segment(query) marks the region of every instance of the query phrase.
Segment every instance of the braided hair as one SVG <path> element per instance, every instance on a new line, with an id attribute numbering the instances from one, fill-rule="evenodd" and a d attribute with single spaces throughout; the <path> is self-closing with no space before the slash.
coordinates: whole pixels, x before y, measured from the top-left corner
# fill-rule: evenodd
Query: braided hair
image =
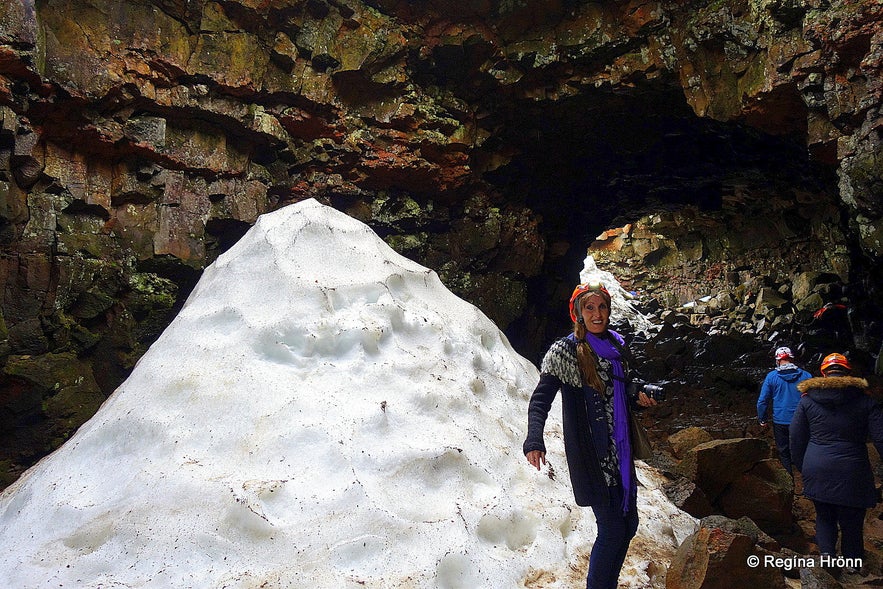
<path id="1" fill-rule="evenodd" d="M 598 373 L 598 361 L 594 351 L 586 340 L 587 330 L 581 316 L 581 303 L 582 295 L 574 302 L 577 309 L 577 319 L 573 325 L 573 331 L 577 341 L 577 359 L 580 372 L 584 383 L 596 391 L 603 393 L 605 386 Z"/>

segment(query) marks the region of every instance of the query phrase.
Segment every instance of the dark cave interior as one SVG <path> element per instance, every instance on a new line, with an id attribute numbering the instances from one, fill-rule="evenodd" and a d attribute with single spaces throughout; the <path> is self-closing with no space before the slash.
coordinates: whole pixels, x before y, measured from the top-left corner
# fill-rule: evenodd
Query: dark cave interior
<path id="1" fill-rule="evenodd" d="M 535 362 L 549 342 L 570 330 L 564 305 L 585 258 L 587 247 L 606 229 L 622 226 L 645 215 L 691 206 L 703 211 L 715 211 L 726 205 L 722 196 L 739 187 L 759 200 L 746 206 L 746 215 L 763 211 L 765 199 L 786 198 L 796 190 L 837 200 L 837 177 L 835 168 L 811 159 L 802 134 L 773 136 L 737 122 L 722 122 L 699 117 L 689 108 L 679 88 L 668 86 L 625 94 L 599 90 L 551 103 L 525 103 L 517 105 L 499 138 L 519 153 L 506 165 L 484 176 L 510 199 L 522 202 L 542 216 L 540 229 L 549 247 L 541 276 L 529 283 L 528 308 L 506 331 L 515 348 Z"/>

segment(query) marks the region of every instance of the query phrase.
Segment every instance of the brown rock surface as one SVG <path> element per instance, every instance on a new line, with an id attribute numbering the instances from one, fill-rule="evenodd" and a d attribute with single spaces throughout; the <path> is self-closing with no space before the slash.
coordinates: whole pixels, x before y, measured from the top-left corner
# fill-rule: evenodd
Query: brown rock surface
<path id="1" fill-rule="evenodd" d="M 679 465 L 679 471 L 689 479 L 695 482 L 702 489 L 712 502 L 732 483 L 754 468 L 757 463 L 768 457 L 770 449 L 766 441 L 756 438 L 737 438 L 733 439 L 713 440 L 696 446 L 688 451 Z"/>
<path id="2" fill-rule="evenodd" d="M 683 542 L 674 556 L 666 577 L 666 589 L 754 589 L 761 587 L 773 589 L 786 587 L 784 578 L 780 570 L 774 567 L 757 566 L 753 568 L 745 565 L 749 556 L 763 557 L 772 554 L 759 547 L 750 536 L 718 527 L 707 527 L 703 525 L 698 531 Z"/>
<path id="3" fill-rule="evenodd" d="M 790 532 L 793 524 L 792 505 L 794 496 L 792 479 L 776 459 L 769 459 L 760 462 L 731 483 L 718 500 L 724 514 L 731 518 L 748 517 L 769 534 Z"/>
<path id="4" fill-rule="evenodd" d="M 681 460 L 687 452 L 699 445 L 713 440 L 711 434 L 699 427 L 694 426 L 679 430 L 668 437 L 674 456 Z"/>

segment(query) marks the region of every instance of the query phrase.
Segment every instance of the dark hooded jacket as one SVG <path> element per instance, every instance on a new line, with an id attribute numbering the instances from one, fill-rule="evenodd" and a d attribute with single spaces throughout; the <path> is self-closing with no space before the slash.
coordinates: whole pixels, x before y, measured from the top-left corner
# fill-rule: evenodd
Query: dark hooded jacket
<path id="1" fill-rule="evenodd" d="M 868 438 L 873 441 L 878 451 L 883 451 L 883 411 L 877 402 L 866 394 L 867 380 L 854 377 L 824 377 L 808 379 L 798 384 L 798 388 L 803 394 L 795 412 L 790 427 L 790 443 L 793 462 L 802 475 L 805 497 L 816 501 L 857 508 L 871 508 L 877 503 L 874 480 L 867 449 Z"/>
<path id="2" fill-rule="evenodd" d="M 575 500 L 580 507 L 609 503 L 610 492 L 602 470 L 600 457 L 607 454 L 611 443 L 608 420 L 602 395 L 583 383 L 576 360 L 576 341 L 573 335 L 557 340 L 546 354 L 542 363 L 540 380 L 532 395 L 528 410 L 528 432 L 523 447 L 524 455 L 534 450 L 546 452 L 543 436 L 545 423 L 553 402 L 560 389 L 562 396 L 562 415 L 565 453 Z M 630 411 L 634 409 L 634 398 L 627 405 Z M 632 479 L 636 480 L 632 463 Z"/>

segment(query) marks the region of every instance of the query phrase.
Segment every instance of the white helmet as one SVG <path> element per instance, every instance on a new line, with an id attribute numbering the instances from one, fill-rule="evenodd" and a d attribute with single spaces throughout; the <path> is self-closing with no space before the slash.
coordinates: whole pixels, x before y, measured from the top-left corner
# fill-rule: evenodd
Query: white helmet
<path id="1" fill-rule="evenodd" d="M 789 358 L 793 359 L 793 355 L 791 349 L 783 346 L 776 349 L 775 354 L 775 359 L 778 360 Z"/>

